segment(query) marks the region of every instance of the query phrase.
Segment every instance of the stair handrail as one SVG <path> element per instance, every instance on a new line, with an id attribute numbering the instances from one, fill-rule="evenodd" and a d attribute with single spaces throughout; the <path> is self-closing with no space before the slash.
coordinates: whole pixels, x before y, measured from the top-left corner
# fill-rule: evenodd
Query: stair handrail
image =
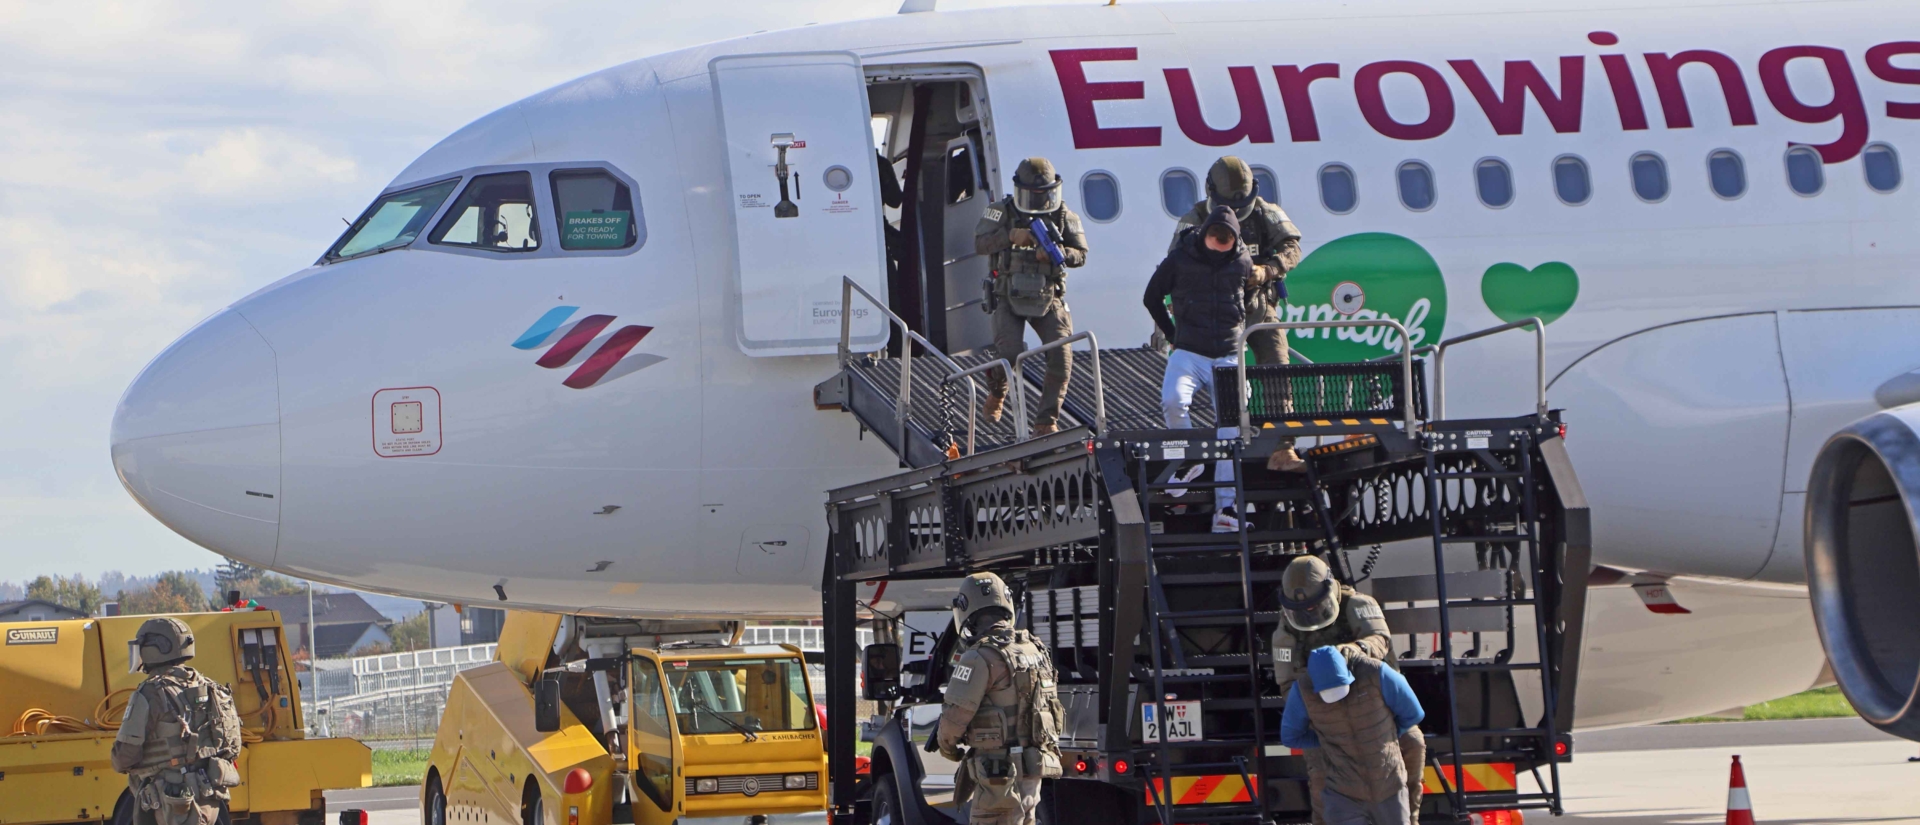
<path id="1" fill-rule="evenodd" d="M 1089 344 L 1094 375 L 1095 407 L 1095 434 L 1106 433 L 1106 420 L 1104 404 L 1104 390 L 1097 337 L 1089 329 L 1018 353 L 1011 363 L 1016 367 L 1028 357 L 1058 348 L 1068 347 L 1070 352 L 1070 343 L 1085 339 Z M 1024 393 L 1016 396 L 1017 405 L 1016 440 L 1023 441 L 1030 437 Z M 1009 384 L 1013 383 L 1014 373 L 1008 372 Z"/>
<path id="2" fill-rule="evenodd" d="M 969 400 L 967 422 L 967 444 L 966 455 L 973 455 L 976 451 L 976 408 L 974 392 L 975 385 L 971 376 L 988 372 L 994 369 L 1000 369 L 1011 376 L 1012 365 L 1005 358 L 998 358 L 942 378 L 942 386 L 962 378 L 968 378 Z M 1024 409 L 1022 385 L 1010 381 L 1012 391 L 1016 394 L 1017 409 Z"/>
<path id="3" fill-rule="evenodd" d="M 844 370 L 853 357 L 850 347 L 851 327 L 851 305 L 853 293 L 857 292 L 878 309 L 903 333 L 899 387 L 897 395 L 895 416 L 898 435 L 897 443 L 902 460 L 906 459 L 913 355 L 913 343 L 918 342 L 925 348 L 925 352 L 957 373 L 962 371 L 960 366 L 923 336 L 911 329 L 907 322 L 850 277 L 843 276 L 841 312 L 840 317 L 841 333 L 837 348 L 838 365 Z M 970 428 L 969 437 L 971 442 L 971 411 L 977 404 L 977 385 L 969 376 L 968 383 Z"/>
<path id="4" fill-rule="evenodd" d="M 1536 412 L 1542 420 L 1547 416 L 1548 410 L 1546 395 L 1544 323 L 1537 317 L 1530 317 L 1468 333 L 1444 340 L 1434 347 L 1435 355 L 1435 398 L 1434 419 L 1445 420 L 1445 354 L 1449 347 L 1512 330 L 1531 326 L 1534 332 L 1536 355 Z"/>
<path id="5" fill-rule="evenodd" d="M 1404 431 L 1409 434 L 1415 433 L 1415 409 L 1412 393 L 1412 350 L 1406 345 L 1409 340 L 1407 328 L 1396 320 L 1390 318 L 1271 322 L 1246 325 L 1236 337 L 1235 352 L 1239 354 L 1237 368 L 1240 432 L 1241 443 L 1251 443 L 1253 436 L 1247 387 L 1245 348 L 1247 340 L 1251 333 L 1267 330 L 1279 330 L 1385 326 L 1399 333 L 1402 348 L 1399 354 L 1402 375 L 1400 389 L 1403 401 Z"/>

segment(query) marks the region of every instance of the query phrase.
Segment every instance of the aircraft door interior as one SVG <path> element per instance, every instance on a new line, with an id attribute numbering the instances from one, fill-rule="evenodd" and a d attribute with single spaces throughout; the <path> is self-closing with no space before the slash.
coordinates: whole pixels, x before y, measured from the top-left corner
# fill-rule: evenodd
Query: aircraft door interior
<path id="1" fill-rule="evenodd" d="M 990 319 L 983 311 L 982 281 L 988 276 L 988 260 L 973 251 L 973 232 L 984 210 L 995 200 L 998 176 L 982 92 L 985 86 L 976 71 L 943 67 L 925 72 L 887 70 L 883 76 L 870 76 L 869 97 L 876 150 L 882 158 L 882 189 L 885 194 L 887 170 L 893 171 L 901 196 L 897 208 L 888 208 L 889 307 L 945 352 L 964 354 L 991 343 Z"/>

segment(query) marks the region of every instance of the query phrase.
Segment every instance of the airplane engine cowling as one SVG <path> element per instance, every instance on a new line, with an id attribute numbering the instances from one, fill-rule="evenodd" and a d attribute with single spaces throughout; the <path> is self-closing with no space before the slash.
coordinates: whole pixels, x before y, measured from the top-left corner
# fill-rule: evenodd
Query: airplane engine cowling
<path id="1" fill-rule="evenodd" d="M 1912 740 L 1920 740 L 1920 543 L 1920 520 L 1920 404 L 1911 404 L 1868 416 L 1842 429 L 1828 440 L 1813 464 L 1806 501 L 1805 554 L 1812 608 L 1820 637 L 1840 688 L 1862 717 L 1879 729 Z"/>

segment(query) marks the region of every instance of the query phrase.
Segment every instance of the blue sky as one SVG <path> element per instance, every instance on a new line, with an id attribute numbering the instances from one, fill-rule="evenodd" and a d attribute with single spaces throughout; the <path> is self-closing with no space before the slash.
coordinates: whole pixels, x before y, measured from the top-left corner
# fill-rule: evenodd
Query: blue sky
<path id="1" fill-rule="evenodd" d="M 308 264 L 406 163 L 454 129 L 500 106 L 572 77 L 649 54 L 758 31 L 893 14 L 901 0 L 533 3 L 489 0 L 398 3 L 357 0 L 324 5 L 144 1 L 118 3 L 11 3 L 0 19 L 0 228 L 0 456 L 0 580 L 23 581 L 37 575 L 208 568 L 222 560 L 172 533 L 142 512 L 113 476 L 107 442 L 113 408 L 122 390 L 152 356 L 192 324 L 247 293 Z M 1000 0 L 941 0 L 941 9 L 1008 5 Z"/>

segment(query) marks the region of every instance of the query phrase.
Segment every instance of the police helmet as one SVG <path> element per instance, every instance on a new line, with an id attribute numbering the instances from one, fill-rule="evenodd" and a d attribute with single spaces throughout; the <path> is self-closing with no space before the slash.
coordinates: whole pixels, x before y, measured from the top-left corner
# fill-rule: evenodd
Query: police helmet
<path id="1" fill-rule="evenodd" d="M 991 610 L 997 611 L 1005 618 L 1011 619 L 1014 606 L 1009 588 L 999 576 L 990 572 L 973 574 L 963 581 L 951 604 L 956 628 L 967 629 L 970 621 L 984 612 Z"/>
<path id="2" fill-rule="evenodd" d="M 1018 211 L 1028 214 L 1045 214 L 1057 211 L 1062 206 L 1062 180 L 1049 160 L 1041 157 L 1032 157 L 1021 161 L 1014 174 L 1014 206 Z"/>
<path id="3" fill-rule="evenodd" d="M 1233 209 L 1238 220 L 1245 221 L 1251 214 L 1257 195 L 1257 189 L 1251 168 L 1246 162 L 1236 156 L 1224 156 L 1215 161 L 1208 173 L 1206 185 L 1210 212 L 1213 205 L 1226 205 Z"/>
<path id="4" fill-rule="evenodd" d="M 1296 630 L 1306 632 L 1320 630 L 1332 624 L 1339 613 L 1339 589 L 1327 564 L 1316 556 L 1303 556 L 1293 560 L 1283 572 L 1279 597 L 1287 623 Z"/>
<path id="5" fill-rule="evenodd" d="M 147 620 L 140 627 L 132 643 L 137 650 L 141 666 L 148 669 L 177 663 L 192 659 L 195 655 L 194 638 L 190 629 L 183 621 L 169 617 L 156 617 Z"/>

